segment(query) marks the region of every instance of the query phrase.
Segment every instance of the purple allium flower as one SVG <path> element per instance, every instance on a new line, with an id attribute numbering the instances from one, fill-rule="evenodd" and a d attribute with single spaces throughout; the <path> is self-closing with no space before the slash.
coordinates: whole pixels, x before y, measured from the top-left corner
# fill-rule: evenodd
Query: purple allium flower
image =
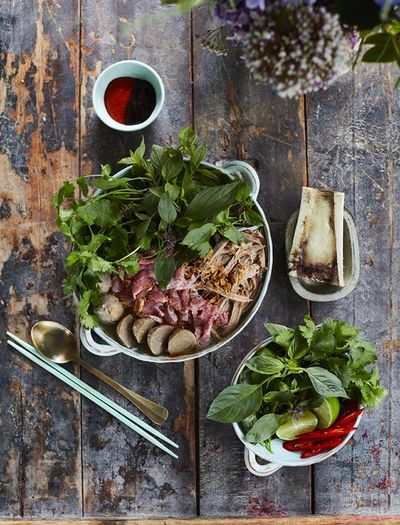
<path id="1" fill-rule="evenodd" d="M 231 33 L 232 38 L 239 39 L 247 33 L 251 28 L 253 23 L 251 10 L 246 5 L 246 0 L 218 0 L 215 6 L 214 13 L 215 16 L 223 25 L 228 27 Z"/>
<path id="2" fill-rule="evenodd" d="M 294 4 L 275 2 L 268 7 L 254 19 L 254 28 L 244 39 L 246 63 L 255 78 L 272 84 L 282 97 L 292 97 L 326 88 L 339 76 L 348 70 L 350 59 L 348 40 L 343 32 L 338 15 L 329 13 L 325 8 L 302 2 Z"/>

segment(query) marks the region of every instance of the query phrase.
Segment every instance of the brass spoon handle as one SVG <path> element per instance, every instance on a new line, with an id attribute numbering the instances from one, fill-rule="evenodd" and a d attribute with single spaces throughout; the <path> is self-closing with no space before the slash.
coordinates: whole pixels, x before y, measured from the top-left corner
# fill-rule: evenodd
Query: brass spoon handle
<path id="1" fill-rule="evenodd" d="M 164 423 L 168 416 L 168 410 L 164 407 L 128 389 L 90 364 L 78 358 L 76 361 L 79 365 L 83 367 L 124 396 L 131 402 L 151 420 L 156 424 L 160 425 Z"/>

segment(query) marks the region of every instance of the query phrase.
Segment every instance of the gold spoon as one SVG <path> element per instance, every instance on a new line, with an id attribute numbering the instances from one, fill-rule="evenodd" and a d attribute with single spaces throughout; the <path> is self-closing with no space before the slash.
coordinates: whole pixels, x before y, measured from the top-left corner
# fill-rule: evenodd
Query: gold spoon
<path id="1" fill-rule="evenodd" d="M 164 423 L 168 416 L 168 410 L 164 407 L 128 389 L 93 366 L 84 361 L 80 358 L 77 343 L 75 337 L 72 332 L 59 323 L 51 321 L 40 321 L 33 326 L 31 330 L 31 337 L 35 348 L 51 361 L 64 364 L 72 361 L 87 369 L 90 372 L 116 390 L 130 401 L 142 412 L 157 425 Z"/>

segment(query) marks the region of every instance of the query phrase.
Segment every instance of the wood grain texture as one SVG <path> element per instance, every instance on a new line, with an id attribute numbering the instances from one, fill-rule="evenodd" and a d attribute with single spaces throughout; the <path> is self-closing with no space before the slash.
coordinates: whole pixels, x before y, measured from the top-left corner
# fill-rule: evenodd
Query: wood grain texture
<path id="1" fill-rule="evenodd" d="M 185 519 L 139 520 L 114 520 L 110 519 L 104 520 L 70 520 L 66 521 L 58 520 L 40 521 L 42 522 L 24 520 L 24 525 L 33 525 L 40 523 L 47 525 L 103 525 L 101 524 L 114 525 L 120 524 L 127 525 L 233 525 L 315 525 L 313 524 L 323 525 L 396 525 L 400 524 L 400 517 L 368 516 L 358 516 L 354 515 L 342 516 L 325 516 L 317 515 L 312 516 L 273 517 L 267 518 L 220 518 L 216 519 L 206 518 Z M 21 523 L 21 521 L 0 521 L 0 525 L 16 525 Z"/>
<path id="2" fill-rule="evenodd" d="M 355 218 L 360 242 L 361 276 L 355 292 L 343 300 L 335 303 L 313 305 L 313 311 L 318 322 L 329 316 L 342 318 L 360 327 L 364 337 L 377 343 L 382 380 L 390 394 L 377 411 L 367 411 L 351 445 L 329 460 L 315 467 L 315 509 L 317 513 L 335 514 L 344 512 L 399 514 L 397 441 L 399 412 L 398 366 L 396 356 L 399 349 L 399 263 L 399 236 L 398 181 L 399 146 L 398 137 L 400 121 L 398 108 L 399 96 L 391 88 L 393 84 L 389 69 L 382 67 L 358 67 L 353 75 L 348 75 L 326 93 L 309 97 L 307 107 L 310 186 L 329 187 L 346 192 L 346 206 Z"/>
<path id="3" fill-rule="evenodd" d="M 80 516 L 81 494 L 80 451 L 80 405 L 79 396 L 62 386 L 58 381 L 21 358 L 4 343 L 6 328 L 27 338 L 31 324 L 41 318 L 57 319 L 72 328 L 74 317 L 71 301 L 64 298 L 61 288 L 62 262 L 65 252 L 64 239 L 55 232 L 54 215 L 50 199 L 63 179 L 75 176 L 78 170 L 77 96 L 79 19 L 77 0 L 67 0 L 61 4 L 39 0 L 28 2 L 6 1 L 1 2 L 0 13 L 0 269 L 0 332 L 2 338 L 0 356 L 1 379 L 0 418 L 1 447 L 0 464 L 0 514 L 5 517 L 20 516 Z"/>
<path id="4" fill-rule="evenodd" d="M 178 461 L 159 451 L 92 405 L 83 402 L 83 448 L 84 514 L 88 516 L 155 516 L 194 516 L 196 512 L 194 367 L 192 363 L 161 366 L 136 361 L 126 356 L 97 358 L 83 354 L 94 364 L 129 388 L 163 404 L 171 411 L 163 430 L 180 444 Z M 98 172 L 100 164 L 110 162 L 117 171 L 116 161 L 138 146 L 142 134 L 120 133 L 107 128 L 93 113 L 91 98 L 93 82 L 102 69 L 116 61 L 131 58 L 146 62 L 157 70 L 166 84 L 166 104 L 159 117 L 144 134 L 147 145 L 176 140 L 178 131 L 190 121 L 190 108 L 191 94 L 189 68 L 190 31 L 189 16 L 174 17 L 171 8 L 160 7 L 159 0 L 140 2 L 114 1 L 111 9 L 109 0 L 100 1 L 84 0 L 82 4 L 82 149 L 82 172 L 86 174 Z M 104 388 L 85 373 L 83 377 L 98 388 Z M 130 409 L 135 409 L 106 389 L 109 394 Z"/>
<path id="5" fill-rule="evenodd" d="M 200 475 L 200 514 L 214 516 L 238 515 L 258 516 L 309 513 L 311 509 L 311 498 L 309 469 L 282 469 L 269 478 L 257 478 L 248 473 L 243 463 L 243 446 L 237 438 L 231 425 L 224 425 L 205 420 L 208 408 L 219 391 L 230 384 L 234 371 L 247 352 L 267 336 L 262 324 L 267 320 L 291 325 L 299 322 L 307 311 L 307 304 L 296 296 L 289 286 L 285 270 L 283 238 L 286 220 L 299 202 L 301 189 L 306 176 L 304 115 L 302 101 L 283 101 L 264 86 L 253 84 L 240 57 L 240 50 L 227 57 L 217 57 L 202 49 L 197 35 L 203 33 L 207 28 L 206 12 L 199 10 L 194 13 L 194 126 L 201 139 L 207 143 L 211 160 L 224 158 L 245 160 L 255 165 L 261 180 L 261 192 L 259 200 L 264 209 L 271 226 L 274 248 L 274 268 L 272 280 L 265 300 L 258 314 L 240 336 L 219 351 L 203 358 L 199 363 Z"/>

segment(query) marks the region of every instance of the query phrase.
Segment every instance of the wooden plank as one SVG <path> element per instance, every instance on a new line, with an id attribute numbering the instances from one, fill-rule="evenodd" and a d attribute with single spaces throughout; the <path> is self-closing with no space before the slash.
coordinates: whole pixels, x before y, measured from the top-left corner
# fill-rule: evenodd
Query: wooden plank
<path id="1" fill-rule="evenodd" d="M 313 525 L 317 523 L 320 525 L 354 525 L 358 524 L 367 525 L 396 525 L 400 524 L 400 518 L 396 517 L 372 516 L 320 516 L 304 516 L 282 517 L 258 518 L 249 518 L 245 519 L 233 518 L 204 519 L 200 518 L 194 519 L 132 520 L 114 520 L 110 519 L 102 520 L 60 520 L 44 521 L 38 522 L 47 525 L 67 525 L 71 524 L 86 525 L 119 524 L 132 525 L 226 525 Z M 15 525 L 20 524 L 20 521 L 0 521 L 0 525 Z M 34 525 L 38 523 L 37 521 L 29 521 L 25 520 L 24 525 Z"/>
<path id="2" fill-rule="evenodd" d="M 246 160 L 255 166 L 261 178 L 260 201 L 270 222 L 274 246 L 274 272 L 268 293 L 260 311 L 249 327 L 230 344 L 199 362 L 200 473 L 200 514 L 214 516 L 258 516 L 309 513 L 311 509 L 311 482 L 308 469 L 282 469 L 269 478 L 257 478 L 248 473 L 243 462 L 243 447 L 235 435 L 231 426 L 206 421 L 208 407 L 219 391 L 229 385 L 235 369 L 246 353 L 267 336 L 262 324 L 267 320 L 291 325 L 298 322 L 307 311 L 307 304 L 294 294 L 285 275 L 284 236 L 285 222 L 299 201 L 302 183 L 306 180 L 304 115 L 302 101 L 283 101 L 267 88 L 250 80 L 246 69 L 240 59 L 240 50 L 227 57 L 217 57 L 202 49 L 199 40 L 194 40 L 194 122 L 196 131 L 209 147 L 209 159 L 233 158 Z M 207 27 L 207 13 L 198 9 L 194 14 L 194 35 L 203 34 Z"/>
<path id="3" fill-rule="evenodd" d="M 393 357 L 399 346 L 398 323 L 399 319 L 398 300 L 399 244 L 398 183 L 394 169 L 399 159 L 398 134 L 399 129 L 398 94 L 393 95 L 391 86 L 393 82 L 388 69 L 376 67 L 358 67 L 353 77 L 349 75 L 326 93 L 310 97 L 307 107 L 310 185 L 335 188 L 346 192 L 346 207 L 353 213 L 359 234 L 361 258 L 361 276 L 356 291 L 350 296 L 339 303 L 312 305 L 317 321 L 329 316 L 342 318 L 359 326 L 364 336 L 376 342 L 380 350 L 379 361 L 383 383 L 389 388 L 389 396 L 378 410 L 367 412 L 351 445 L 346 447 L 337 455 L 315 468 L 315 512 L 331 514 L 349 512 L 399 514 L 398 480 L 396 475 L 397 453 L 391 447 L 398 433 L 399 404 L 398 371 Z"/>
<path id="4" fill-rule="evenodd" d="M 91 405 L 83 403 L 83 445 L 84 511 L 86 516 L 122 516 L 126 515 L 145 516 L 190 516 L 196 514 L 194 383 L 194 363 L 157 366 L 136 361 L 125 356 L 106 358 L 90 357 L 84 350 L 84 356 L 101 369 L 128 387 L 162 403 L 171 411 L 169 419 L 162 429 L 180 444 L 178 461 L 162 453 Z M 166 91 L 166 105 L 157 121 L 144 133 L 147 144 L 164 143 L 168 140 L 176 140 L 179 129 L 190 121 L 191 90 L 189 85 L 190 27 L 188 16 L 173 17 L 169 8 L 160 7 L 160 0 L 149 0 L 138 2 L 114 1 L 111 8 L 108 0 L 83 0 L 82 5 L 83 60 L 82 65 L 82 130 L 83 174 L 97 173 L 100 164 L 111 162 L 117 170 L 116 161 L 138 145 L 141 135 L 119 133 L 105 127 L 93 114 L 91 96 L 93 82 L 102 69 L 120 59 L 133 58 L 147 62 L 159 72 L 165 83 Z M 103 388 L 85 374 L 85 378 L 97 387 Z M 120 402 L 122 398 L 114 396 Z"/>
<path id="5" fill-rule="evenodd" d="M 33 322 L 43 318 L 55 319 L 71 327 L 74 321 L 71 301 L 64 298 L 61 288 L 63 258 L 65 251 L 64 240 L 55 232 L 54 215 L 50 199 L 63 180 L 76 174 L 78 170 L 78 145 L 77 106 L 79 14 L 78 0 L 66 0 L 60 4 L 41 0 L 16 2 L 7 0 L 0 7 L 0 246 L 0 331 L 5 334 L 6 328 L 26 338 Z M 0 352 L 1 383 L 0 414 L 1 453 L 0 458 L 0 514 L 5 517 L 22 516 L 28 517 L 81 516 L 80 431 L 80 397 L 64 387 L 54 378 L 30 364 L 7 347 L 3 337 Z"/>

